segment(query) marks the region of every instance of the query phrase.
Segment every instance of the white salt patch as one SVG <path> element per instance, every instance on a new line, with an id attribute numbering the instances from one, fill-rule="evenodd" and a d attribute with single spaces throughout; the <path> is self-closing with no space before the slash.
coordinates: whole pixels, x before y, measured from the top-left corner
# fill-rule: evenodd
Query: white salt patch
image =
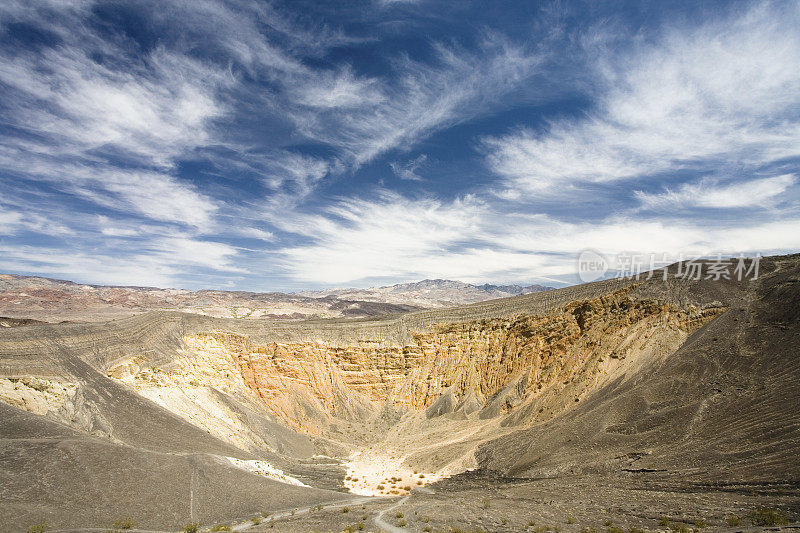
<path id="1" fill-rule="evenodd" d="M 231 457 L 225 457 L 235 466 L 270 479 L 292 485 L 307 487 L 308 486 L 297 479 L 286 474 L 281 470 L 276 468 L 266 461 L 260 460 L 243 460 Z"/>

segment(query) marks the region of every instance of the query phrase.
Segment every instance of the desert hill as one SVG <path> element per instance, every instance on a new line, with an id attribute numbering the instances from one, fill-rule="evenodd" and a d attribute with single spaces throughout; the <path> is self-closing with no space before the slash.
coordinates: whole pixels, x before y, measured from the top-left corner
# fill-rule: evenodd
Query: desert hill
<path id="1" fill-rule="evenodd" d="M 428 308 L 455 306 L 480 302 L 488 300 L 552 290 L 552 287 L 540 285 L 495 285 L 491 284 L 475 285 L 458 281 L 438 279 L 427 279 L 417 282 L 365 289 L 332 289 L 320 291 L 304 291 L 296 294 L 315 298 L 333 296 L 350 300 L 369 301 L 419 306 Z"/>
<path id="2" fill-rule="evenodd" d="M 278 511 L 275 522 L 249 526 L 290 531 L 357 529 L 403 531 L 447 530 L 452 527 L 504 531 L 559 527 L 566 531 L 615 527 L 663 529 L 665 519 L 677 527 L 729 529 L 733 516 L 757 527 L 759 507 L 778 522 L 796 519 L 800 495 L 800 420 L 795 403 L 800 389 L 797 347 L 800 336 L 800 255 L 763 259 L 758 280 L 679 279 L 673 265 L 668 279 L 617 279 L 459 306 L 363 319 L 243 320 L 161 310 L 105 322 L 15 325 L 0 329 L 0 526 L 12 532 L 43 521 L 57 528 L 109 527 L 115 519 L 130 515 L 140 528 L 174 530 L 189 522 L 228 523 Z M 358 516 L 314 506 L 337 501 L 357 509 Z"/>
<path id="3" fill-rule="evenodd" d="M 500 286 L 490 285 L 477 286 L 450 280 L 431 280 L 371 289 L 347 289 L 293 293 L 270 292 L 258 293 L 241 291 L 168 289 L 148 287 L 90 285 L 42 277 L 0 274 L 0 317 L 56 322 L 65 321 L 81 322 L 102 321 L 130 316 L 153 310 L 172 310 L 222 318 L 257 319 L 363 318 L 400 313 L 426 308 L 434 308 L 467 304 L 551 289 L 538 285 L 524 287 L 515 285 Z"/>

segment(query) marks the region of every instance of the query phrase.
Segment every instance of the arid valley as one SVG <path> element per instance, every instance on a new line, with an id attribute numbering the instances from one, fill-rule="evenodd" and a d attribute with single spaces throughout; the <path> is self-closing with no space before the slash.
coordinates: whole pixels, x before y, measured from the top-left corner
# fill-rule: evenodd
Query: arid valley
<path id="1" fill-rule="evenodd" d="M 318 531 L 494 531 L 741 530 L 790 526 L 798 517 L 798 362 L 800 257 L 786 256 L 762 260 L 762 276 L 756 281 L 663 279 L 617 279 L 466 305 L 360 319 L 236 319 L 160 310 L 108 321 L 49 323 L 18 321 L 0 329 L 0 465 L 0 522 L 4 531 L 24 531 L 41 522 L 54 531 L 74 529 L 172 531 L 196 524 L 202 529 Z"/>

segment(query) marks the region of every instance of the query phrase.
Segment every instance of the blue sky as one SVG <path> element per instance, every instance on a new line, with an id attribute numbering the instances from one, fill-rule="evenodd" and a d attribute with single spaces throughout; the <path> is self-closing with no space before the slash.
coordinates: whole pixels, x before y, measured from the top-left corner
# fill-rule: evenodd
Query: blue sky
<path id="1" fill-rule="evenodd" d="M 774 253 L 800 250 L 800 5 L 796 2 L 452 2 L 385 0 L 354 2 L 263 2 L 210 0 L 97 2 L 89 0 L 5 1 L 0 11 L 0 272 L 51 276 L 92 283 L 268 290 L 374 285 L 436 277 L 475 282 L 528 282 L 571 279 L 579 251 L 706 254 Z"/>

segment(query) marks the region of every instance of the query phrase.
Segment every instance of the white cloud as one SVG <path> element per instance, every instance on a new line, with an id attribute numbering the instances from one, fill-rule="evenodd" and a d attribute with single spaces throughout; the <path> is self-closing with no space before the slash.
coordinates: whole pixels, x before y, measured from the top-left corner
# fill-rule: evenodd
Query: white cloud
<path id="1" fill-rule="evenodd" d="M 105 175 L 94 181 L 94 185 L 109 192 L 123 201 L 136 211 L 152 219 L 186 224 L 202 228 L 211 225 L 213 213 L 218 209 L 214 202 L 197 192 L 194 188 L 171 177 L 162 174 L 142 172 L 114 172 Z M 90 195 L 89 189 L 81 189 Z"/>
<path id="2" fill-rule="evenodd" d="M 257 239 L 263 241 L 273 241 L 275 237 L 274 233 L 256 228 L 250 227 L 246 227 L 244 228 L 238 229 L 236 233 L 242 236 Z"/>
<path id="3" fill-rule="evenodd" d="M 101 164 L 94 167 L 66 163 L 60 164 L 47 158 L 28 158 L 24 152 L 8 149 L 0 151 L 0 166 L 33 180 L 46 181 L 65 192 L 87 199 L 101 206 L 114 209 L 124 213 L 134 212 L 154 220 L 192 226 L 201 229 L 208 229 L 214 224 L 214 215 L 219 207 L 215 201 L 197 191 L 195 187 L 165 173 L 142 170 L 123 170 Z"/>
<path id="4" fill-rule="evenodd" d="M 390 166 L 395 175 L 400 179 L 414 181 L 421 181 L 424 179 L 417 174 L 416 173 L 417 168 L 423 164 L 427 159 L 427 154 L 423 154 L 418 157 L 405 163 L 391 162 Z"/>
<path id="5" fill-rule="evenodd" d="M 21 224 L 23 217 L 21 212 L 5 209 L 0 206 L 0 234 L 13 234 L 17 226 Z"/>
<path id="6" fill-rule="evenodd" d="M 653 44 L 638 42 L 625 52 L 613 54 L 600 45 L 587 61 L 596 65 L 594 84 L 600 87 L 597 109 L 584 118 L 555 119 L 542 134 L 525 128 L 508 136 L 486 139 L 489 167 L 505 179 L 508 187 L 538 195 L 553 191 L 554 186 L 577 181 L 602 182 L 676 170 L 736 162 L 751 167 L 800 154 L 800 126 L 796 121 L 800 103 L 800 11 L 796 5 L 781 8 L 767 4 L 742 15 L 692 28 L 672 28 Z"/>
<path id="7" fill-rule="evenodd" d="M 543 276 L 561 275 L 574 272 L 577 255 L 581 250 L 589 248 L 612 254 L 623 252 L 666 254 L 674 258 L 683 253 L 708 255 L 763 251 L 786 251 L 800 248 L 800 217 L 788 218 L 779 222 L 723 221 L 712 224 L 697 219 L 673 222 L 618 216 L 592 222 L 568 222 L 544 215 L 525 215 L 494 205 L 482 203 L 471 197 L 449 202 L 426 199 L 414 200 L 394 194 L 386 194 L 376 200 L 345 200 L 326 212 L 285 223 L 281 229 L 299 234 L 311 240 L 311 244 L 279 250 L 280 263 L 289 276 L 299 282 L 335 285 L 368 283 L 372 280 L 402 280 L 441 277 L 471 281 L 501 280 L 524 281 Z"/>
<path id="8" fill-rule="evenodd" d="M 149 254 L 149 257 L 160 258 L 165 264 L 182 265 L 197 265 L 220 271 L 231 272 L 246 272 L 247 270 L 237 266 L 231 262 L 238 252 L 233 246 L 223 243 L 196 239 L 188 236 L 175 235 L 157 239 L 145 245 L 151 250 L 155 251 L 155 254 Z"/>
<path id="9" fill-rule="evenodd" d="M 291 276 L 301 280 L 334 283 L 379 276 L 407 276 L 417 272 L 421 266 L 420 262 L 445 254 L 445 250 L 468 234 L 481 205 L 470 198 L 446 204 L 433 200 L 413 201 L 395 194 L 387 193 L 376 201 L 344 200 L 328 208 L 325 213 L 282 221 L 281 229 L 300 234 L 312 240 L 315 244 L 282 249 L 280 253 Z"/>
<path id="10" fill-rule="evenodd" d="M 316 76 L 312 83 L 304 84 L 297 87 L 290 87 L 290 90 L 295 92 L 295 101 L 311 107 L 327 109 L 338 108 L 349 108 L 363 106 L 373 106 L 384 102 L 386 98 L 382 91 L 378 80 L 374 78 L 357 78 L 350 67 L 344 67 L 338 71 L 324 72 Z"/>
<path id="11" fill-rule="evenodd" d="M 247 271 L 232 263 L 238 251 L 227 244 L 194 239 L 183 235 L 176 235 L 168 237 L 158 238 L 146 242 L 128 241 L 126 245 L 126 253 L 121 255 L 111 242 L 108 247 L 91 245 L 87 251 L 80 245 L 65 248 L 0 244 L 0 272 L 19 271 L 35 274 L 54 275 L 73 280 L 95 283 L 127 285 L 131 284 L 166 287 L 178 284 L 187 277 L 187 268 L 200 267 L 227 273 L 242 273 Z"/>
<path id="12" fill-rule="evenodd" d="M 186 150 L 208 141 L 207 122 L 222 112 L 214 97 L 215 85 L 222 82 L 221 74 L 185 57 L 157 49 L 148 59 L 146 69 L 113 70 L 96 62 L 87 56 L 90 50 L 74 48 L 57 48 L 40 53 L 6 58 L 0 62 L 0 81 L 12 88 L 6 99 L 13 110 L 9 124 L 50 138 L 39 147 L 42 152 L 66 155 L 83 155 L 99 148 L 112 148 L 150 164 L 169 165 L 171 158 Z"/>
<path id="13" fill-rule="evenodd" d="M 661 207 L 687 207 L 692 206 L 716 208 L 736 208 L 758 206 L 770 206 L 780 199 L 779 197 L 797 182 L 796 176 L 787 174 L 773 177 L 756 179 L 738 183 L 723 185 L 706 181 L 695 184 L 684 184 L 675 191 L 667 190 L 662 193 L 652 194 L 639 191 L 635 191 L 635 195 L 642 203 L 644 207 L 654 208 Z"/>
<path id="14" fill-rule="evenodd" d="M 23 206 L 17 206 L 19 209 L 14 209 L 4 206 L 0 201 L 0 234 L 7 235 L 15 235 L 21 230 L 31 231 L 44 234 L 61 236 L 70 234 L 71 230 L 65 225 L 54 220 L 52 211 L 42 213 L 34 211 Z"/>
<path id="15" fill-rule="evenodd" d="M 323 159 L 290 152 L 284 152 L 267 158 L 264 180 L 270 188 L 277 189 L 288 184 L 292 189 L 291 193 L 297 197 L 302 197 L 309 193 L 319 181 L 323 179 L 335 166 Z"/>
<path id="16" fill-rule="evenodd" d="M 398 148 L 406 149 L 433 132 L 444 127 L 479 115 L 494 107 L 502 105 L 503 97 L 531 75 L 541 61 L 541 57 L 514 46 L 494 35 L 485 40 L 479 53 L 472 53 L 438 44 L 434 45 L 437 60 L 432 64 L 423 64 L 405 57 L 395 63 L 395 81 L 385 81 L 380 88 L 358 94 L 359 103 L 347 112 L 298 112 L 291 116 L 301 133 L 310 138 L 342 149 L 357 163 L 366 162 L 387 151 Z M 304 83 L 328 83 L 312 79 L 299 79 Z"/>

